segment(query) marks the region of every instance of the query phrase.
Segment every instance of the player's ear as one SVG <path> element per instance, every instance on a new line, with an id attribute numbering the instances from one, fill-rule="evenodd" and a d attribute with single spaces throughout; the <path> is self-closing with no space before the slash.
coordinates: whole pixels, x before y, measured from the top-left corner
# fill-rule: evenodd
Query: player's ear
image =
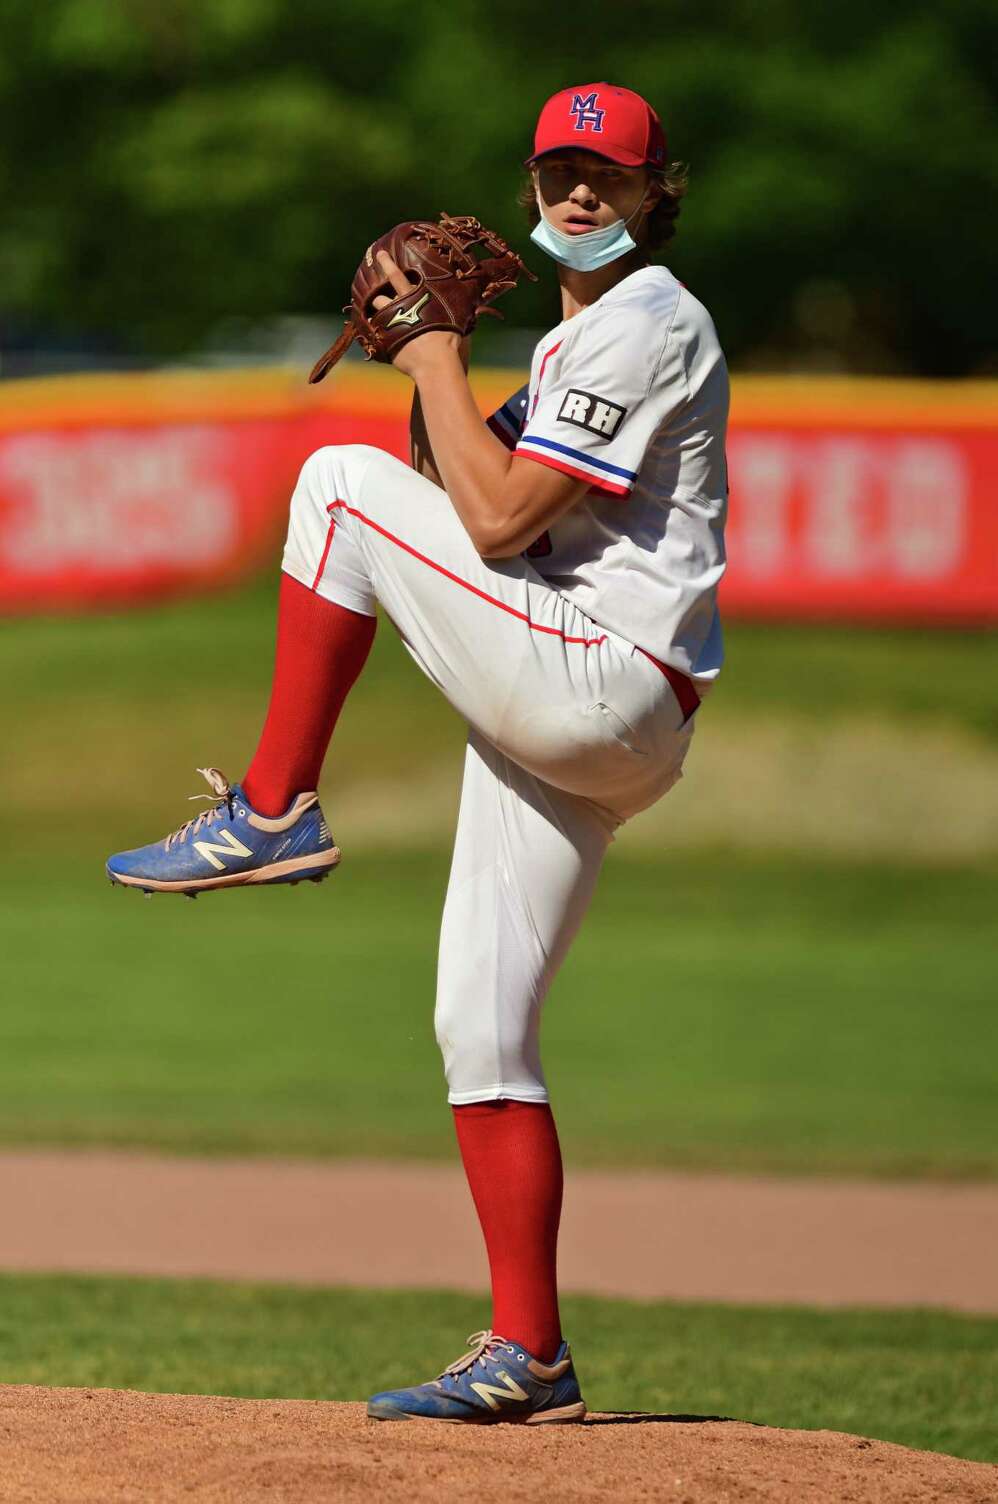
<path id="1" fill-rule="evenodd" d="M 661 201 L 665 191 L 664 186 L 655 175 L 649 173 L 645 193 L 641 205 L 642 215 L 649 215 Z"/>

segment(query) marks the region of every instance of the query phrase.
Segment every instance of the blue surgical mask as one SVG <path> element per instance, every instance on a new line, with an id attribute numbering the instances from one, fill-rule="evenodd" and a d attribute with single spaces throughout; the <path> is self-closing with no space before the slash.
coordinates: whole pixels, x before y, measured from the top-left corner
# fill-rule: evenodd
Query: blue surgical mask
<path id="1" fill-rule="evenodd" d="M 540 220 L 531 233 L 531 240 L 559 263 L 581 272 L 594 271 L 636 249 L 636 243 L 628 231 L 628 224 L 641 211 L 640 203 L 627 220 L 622 218 L 603 228 L 576 234 L 569 234 L 551 226 L 539 204 Z"/>

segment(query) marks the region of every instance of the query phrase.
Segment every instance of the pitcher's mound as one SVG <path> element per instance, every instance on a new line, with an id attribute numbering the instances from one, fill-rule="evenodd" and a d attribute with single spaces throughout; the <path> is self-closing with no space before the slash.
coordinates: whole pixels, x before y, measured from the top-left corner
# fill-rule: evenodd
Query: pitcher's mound
<path id="1" fill-rule="evenodd" d="M 158 1395 L 122 1391 L 0 1386 L 0 1495 L 7 1504 L 96 1504 L 184 1500 L 231 1504 L 334 1501 L 338 1504 L 420 1504 L 462 1497 L 559 1504 L 582 1500 L 759 1501 L 888 1501 L 943 1500 L 992 1504 L 998 1495 L 998 1468 L 832 1432 L 784 1431 L 733 1421 L 634 1415 L 595 1415 L 583 1425 L 531 1428 L 509 1425 L 488 1428 L 368 1421 L 360 1404 Z"/>

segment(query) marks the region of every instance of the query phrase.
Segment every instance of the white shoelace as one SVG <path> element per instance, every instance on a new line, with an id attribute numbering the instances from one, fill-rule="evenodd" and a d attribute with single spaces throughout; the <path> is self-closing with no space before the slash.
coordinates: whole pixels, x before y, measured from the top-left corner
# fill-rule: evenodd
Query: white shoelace
<path id="1" fill-rule="evenodd" d="M 188 798 L 192 800 L 207 799 L 215 802 L 212 808 L 201 812 L 187 821 L 164 839 L 164 850 L 170 850 L 173 844 L 182 842 L 189 833 L 195 833 L 204 826 L 217 822 L 223 810 L 227 810 L 231 819 L 232 801 L 232 794 L 227 778 L 217 769 L 208 767 L 196 769 L 206 780 L 212 790 L 212 794 L 197 794 Z"/>
<path id="2" fill-rule="evenodd" d="M 471 1351 L 461 1356 L 446 1368 L 439 1377 L 457 1376 L 488 1356 L 495 1350 L 505 1346 L 509 1352 L 514 1350 L 503 1337 L 489 1330 L 483 1330 L 469 1335 L 466 1342 Z"/>

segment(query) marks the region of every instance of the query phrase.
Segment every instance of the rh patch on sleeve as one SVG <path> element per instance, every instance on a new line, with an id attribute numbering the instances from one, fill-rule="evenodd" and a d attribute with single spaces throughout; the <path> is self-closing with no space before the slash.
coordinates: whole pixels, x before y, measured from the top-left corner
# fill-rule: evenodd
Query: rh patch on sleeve
<path id="1" fill-rule="evenodd" d="M 584 429 L 607 441 L 614 436 L 626 415 L 627 409 L 605 398 L 579 390 L 569 390 L 565 395 L 558 416 L 559 420 L 567 422 Z"/>

